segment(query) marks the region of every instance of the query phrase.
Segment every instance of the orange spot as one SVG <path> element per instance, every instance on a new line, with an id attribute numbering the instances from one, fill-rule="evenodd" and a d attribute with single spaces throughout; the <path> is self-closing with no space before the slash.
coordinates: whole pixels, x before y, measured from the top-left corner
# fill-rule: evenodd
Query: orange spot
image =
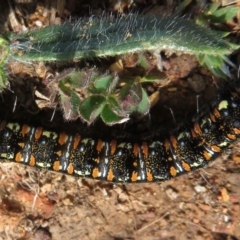
<path id="1" fill-rule="evenodd" d="M 138 165 L 136 161 L 134 161 L 133 164 L 134 167 L 137 167 Z"/>
<path id="2" fill-rule="evenodd" d="M 202 131 L 198 123 L 195 123 L 194 125 L 194 129 L 195 133 L 197 133 L 200 137 L 202 135 Z"/>
<path id="3" fill-rule="evenodd" d="M 170 144 L 168 139 L 165 139 L 164 144 L 166 150 L 167 152 L 170 148 Z"/>
<path id="4" fill-rule="evenodd" d="M 74 168 L 73 163 L 70 163 L 67 169 L 68 174 L 72 175 L 74 171 Z"/>
<path id="5" fill-rule="evenodd" d="M 186 162 L 182 160 L 182 165 L 183 167 L 186 171 L 190 171 L 191 170 L 190 165 L 186 163 Z"/>
<path id="6" fill-rule="evenodd" d="M 96 148 L 98 152 L 100 152 L 103 146 L 103 141 L 100 139 L 99 138 L 97 144 Z"/>
<path id="7" fill-rule="evenodd" d="M 108 181 L 112 181 L 114 179 L 114 175 L 112 169 L 109 169 L 107 179 Z"/>
<path id="8" fill-rule="evenodd" d="M 135 157 L 137 157 L 139 152 L 139 145 L 136 143 L 134 143 L 133 148 L 133 153 Z"/>
<path id="9" fill-rule="evenodd" d="M 178 174 L 177 173 L 176 169 L 172 166 L 170 169 L 170 173 L 172 177 L 174 177 Z"/>
<path id="10" fill-rule="evenodd" d="M 59 171 L 60 167 L 60 161 L 55 161 L 53 164 L 53 170 L 55 171 Z"/>
<path id="11" fill-rule="evenodd" d="M 115 153 L 117 145 L 117 141 L 116 140 L 112 140 L 110 145 L 111 147 L 111 155 L 113 155 Z"/>
<path id="12" fill-rule="evenodd" d="M 23 153 L 19 152 L 16 154 L 15 161 L 17 162 L 21 162 L 22 160 L 22 154 Z"/>
<path id="13" fill-rule="evenodd" d="M 147 159 L 149 154 L 148 150 L 149 150 L 147 142 L 143 142 L 142 145 L 142 149 L 145 159 Z"/>
<path id="14" fill-rule="evenodd" d="M 22 127 L 21 132 L 22 135 L 24 136 L 29 132 L 30 128 L 28 125 L 24 124 Z"/>
<path id="15" fill-rule="evenodd" d="M 232 134 L 227 134 L 227 137 L 231 140 L 236 140 L 236 136 Z"/>
<path id="16" fill-rule="evenodd" d="M 59 135 L 58 142 L 61 146 L 62 145 L 65 143 L 66 143 L 67 139 L 68 139 L 68 137 L 65 132 L 61 132 Z"/>
<path id="17" fill-rule="evenodd" d="M 24 143 L 18 143 L 18 144 L 22 149 L 24 147 Z"/>
<path id="18" fill-rule="evenodd" d="M 132 182 L 136 182 L 137 181 L 138 173 L 134 171 L 132 174 L 131 180 Z"/>
<path id="19" fill-rule="evenodd" d="M 43 128 L 42 127 L 38 127 L 36 130 L 35 135 L 35 139 L 37 140 L 41 137 L 43 130 Z"/>
<path id="20" fill-rule="evenodd" d="M 147 173 L 147 181 L 152 182 L 153 180 L 153 176 L 150 170 L 148 170 Z"/>
<path id="21" fill-rule="evenodd" d="M 196 131 L 195 133 L 194 129 L 191 129 L 191 134 L 193 138 L 196 138 L 197 136 Z"/>
<path id="22" fill-rule="evenodd" d="M 209 114 L 210 116 L 210 118 L 212 122 L 216 122 L 216 120 L 215 116 L 211 113 Z"/>
<path id="23" fill-rule="evenodd" d="M 207 159 L 207 161 L 211 160 L 212 156 L 208 151 L 205 151 L 204 150 L 203 155 L 206 161 Z"/>
<path id="24" fill-rule="evenodd" d="M 236 134 L 240 134 L 240 129 L 236 128 L 233 128 L 234 133 Z"/>
<path id="25" fill-rule="evenodd" d="M 36 162 L 35 157 L 32 155 L 31 155 L 29 163 L 30 166 L 35 166 Z"/>
<path id="26" fill-rule="evenodd" d="M 177 141 L 175 137 L 171 135 L 170 137 L 172 145 L 174 148 L 175 149 L 177 149 Z"/>
<path id="27" fill-rule="evenodd" d="M 221 148 L 215 145 L 214 145 L 210 147 L 212 148 L 211 149 L 215 152 L 221 152 Z"/>
<path id="28" fill-rule="evenodd" d="M 99 169 L 98 168 L 94 168 L 92 172 L 92 176 L 93 178 L 97 178 L 99 175 Z"/>
<path id="29" fill-rule="evenodd" d="M 76 149 L 79 144 L 79 143 L 81 139 L 80 135 L 76 134 L 78 135 L 75 135 L 74 140 L 74 146 L 73 144 L 74 151 Z"/>
<path id="30" fill-rule="evenodd" d="M 62 155 L 62 151 L 60 150 L 56 152 L 59 157 Z"/>
<path id="31" fill-rule="evenodd" d="M 221 116 L 217 108 L 215 108 L 213 112 L 216 117 L 218 118 L 222 117 Z"/>

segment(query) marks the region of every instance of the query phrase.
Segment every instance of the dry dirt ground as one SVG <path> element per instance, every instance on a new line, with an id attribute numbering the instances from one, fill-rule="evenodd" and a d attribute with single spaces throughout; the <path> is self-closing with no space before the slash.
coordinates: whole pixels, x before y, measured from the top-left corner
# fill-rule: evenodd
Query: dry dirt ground
<path id="1" fill-rule="evenodd" d="M 240 239 L 240 144 L 236 144 L 233 151 L 226 153 L 206 168 L 163 183 L 114 185 L 114 184 L 86 179 L 79 179 L 53 172 L 41 171 L 14 163 L 0 163 L 0 238 L 5 240 L 26 239 L 44 240 L 49 239 L 77 239 L 122 240 L 133 239 L 156 240 L 183 240 L 187 239 L 206 240 Z M 2 29 L 18 30 L 25 24 L 40 25 L 46 21 L 55 22 L 61 21 L 54 17 L 49 20 L 49 16 L 56 16 L 56 12 L 62 17 L 69 15 L 75 7 L 79 7 L 76 1 L 69 1 L 67 9 L 63 1 L 34 1 L 27 5 L 21 5 L 21 1 L 15 1 L 10 10 L 7 4 L 2 4 L 2 12 L 0 18 Z M 176 89 L 172 87 L 162 92 L 162 98 L 167 95 L 168 105 L 175 105 L 176 110 L 186 108 L 185 104 L 189 101 L 195 106 L 195 100 L 188 101 L 192 92 L 188 90 L 189 86 L 186 82 L 177 80 L 174 84 L 178 84 Z M 213 87 L 212 77 L 201 69 L 200 74 L 204 75 L 209 88 Z M 50 14 L 40 14 L 45 9 L 51 9 Z M 98 6 L 91 5 L 94 12 L 98 10 Z M 180 99 L 176 94 L 180 92 L 184 99 Z M 116 4 L 112 3 L 109 8 L 114 9 Z M 86 2 L 83 9 L 89 8 Z M 23 18 L 23 16 L 30 16 L 30 18 Z"/>

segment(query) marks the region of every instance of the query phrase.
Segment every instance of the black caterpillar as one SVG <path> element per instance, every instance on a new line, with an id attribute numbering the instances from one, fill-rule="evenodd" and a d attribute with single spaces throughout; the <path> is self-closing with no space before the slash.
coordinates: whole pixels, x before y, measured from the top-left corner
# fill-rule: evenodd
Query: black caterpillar
<path id="1" fill-rule="evenodd" d="M 3 161 L 12 161 L 49 170 L 56 171 L 80 177 L 86 177 L 114 182 L 145 182 L 164 181 L 202 167 L 218 157 L 224 150 L 232 147 L 232 143 L 240 138 L 240 87 L 235 87 L 228 90 L 221 96 L 219 96 L 211 102 L 207 111 L 203 110 L 198 113 L 196 117 L 166 136 L 157 133 L 152 137 L 141 140 L 127 140 L 96 138 L 86 138 L 77 133 L 73 135 L 62 132 L 59 133 L 47 130 L 42 127 L 29 126 L 25 124 L 13 123 L 5 121 L 1 121 L 0 128 L 0 158 Z"/>

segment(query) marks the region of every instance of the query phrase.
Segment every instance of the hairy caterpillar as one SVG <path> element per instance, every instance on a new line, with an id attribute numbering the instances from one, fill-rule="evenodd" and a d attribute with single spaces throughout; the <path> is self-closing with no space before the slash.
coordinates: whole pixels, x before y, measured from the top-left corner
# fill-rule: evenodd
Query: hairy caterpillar
<path id="1" fill-rule="evenodd" d="M 191 171 L 205 166 L 210 162 L 214 160 L 226 149 L 230 148 L 233 142 L 237 141 L 240 136 L 240 88 L 235 86 L 211 101 L 209 109 L 200 111 L 194 119 L 166 135 L 159 132 L 152 136 L 143 139 L 117 139 L 105 138 L 83 137 L 79 134 L 68 134 L 68 132 L 55 132 L 47 130 L 42 127 L 37 127 L 23 124 L 1 121 L 0 130 L 0 159 L 3 161 L 11 161 L 25 164 L 31 166 L 64 173 L 80 177 L 85 177 L 115 182 L 143 182 L 164 181 Z"/>

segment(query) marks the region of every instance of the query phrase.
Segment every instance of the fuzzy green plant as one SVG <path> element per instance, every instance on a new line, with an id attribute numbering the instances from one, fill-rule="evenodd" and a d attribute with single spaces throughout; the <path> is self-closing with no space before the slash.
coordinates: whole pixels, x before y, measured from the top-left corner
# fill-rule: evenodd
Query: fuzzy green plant
<path id="1" fill-rule="evenodd" d="M 111 125 L 124 122 L 129 119 L 129 115 L 135 112 L 141 115 L 148 113 L 150 107 L 148 97 L 141 85 L 141 78 L 136 79 L 136 78 L 121 79 L 115 74 L 101 74 L 97 69 L 83 70 L 77 70 L 71 69 L 61 74 L 52 82 L 47 86 L 50 90 L 51 94 L 50 100 L 52 105 L 59 103 L 62 109 L 64 118 L 67 120 L 73 120 L 79 117 L 89 124 L 96 120 L 99 116 L 107 125 Z M 119 81 L 124 81 L 125 83 L 123 87 L 118 89 L 117 86 Z"/>
<path id="2" fill-rule="evenodd" d="M 134 52 L 150 51 L 159 52 L 164 50 L 168 53 L 186 53 L 195 55 L 201 59 L 205 56 L 215 57 L 225 62 L 226 56 L 239 47 L 231 43 L 224 39 L 222 34 L 211 30 L 203 26 L 199 26 L 192 21 L 179 17 L 174 16 L 146 15 L 139 15 L 131 14 L 125 17 L 114 18 L 109 16 L 104 16 L 100 18 L 91 18 L 87 20 L 81 20 L 73 25 L 67 23 L 59 26 L 51 26 L 40 29 L 25 32 L 17 34 L 12 33 L 7 36 L 10 46 L 9 61 L 70 61 L 82 59 L 101 58 L 101 57 L 114 56 Z M 214 67 L 207 64 L 210 70 Z"/>

